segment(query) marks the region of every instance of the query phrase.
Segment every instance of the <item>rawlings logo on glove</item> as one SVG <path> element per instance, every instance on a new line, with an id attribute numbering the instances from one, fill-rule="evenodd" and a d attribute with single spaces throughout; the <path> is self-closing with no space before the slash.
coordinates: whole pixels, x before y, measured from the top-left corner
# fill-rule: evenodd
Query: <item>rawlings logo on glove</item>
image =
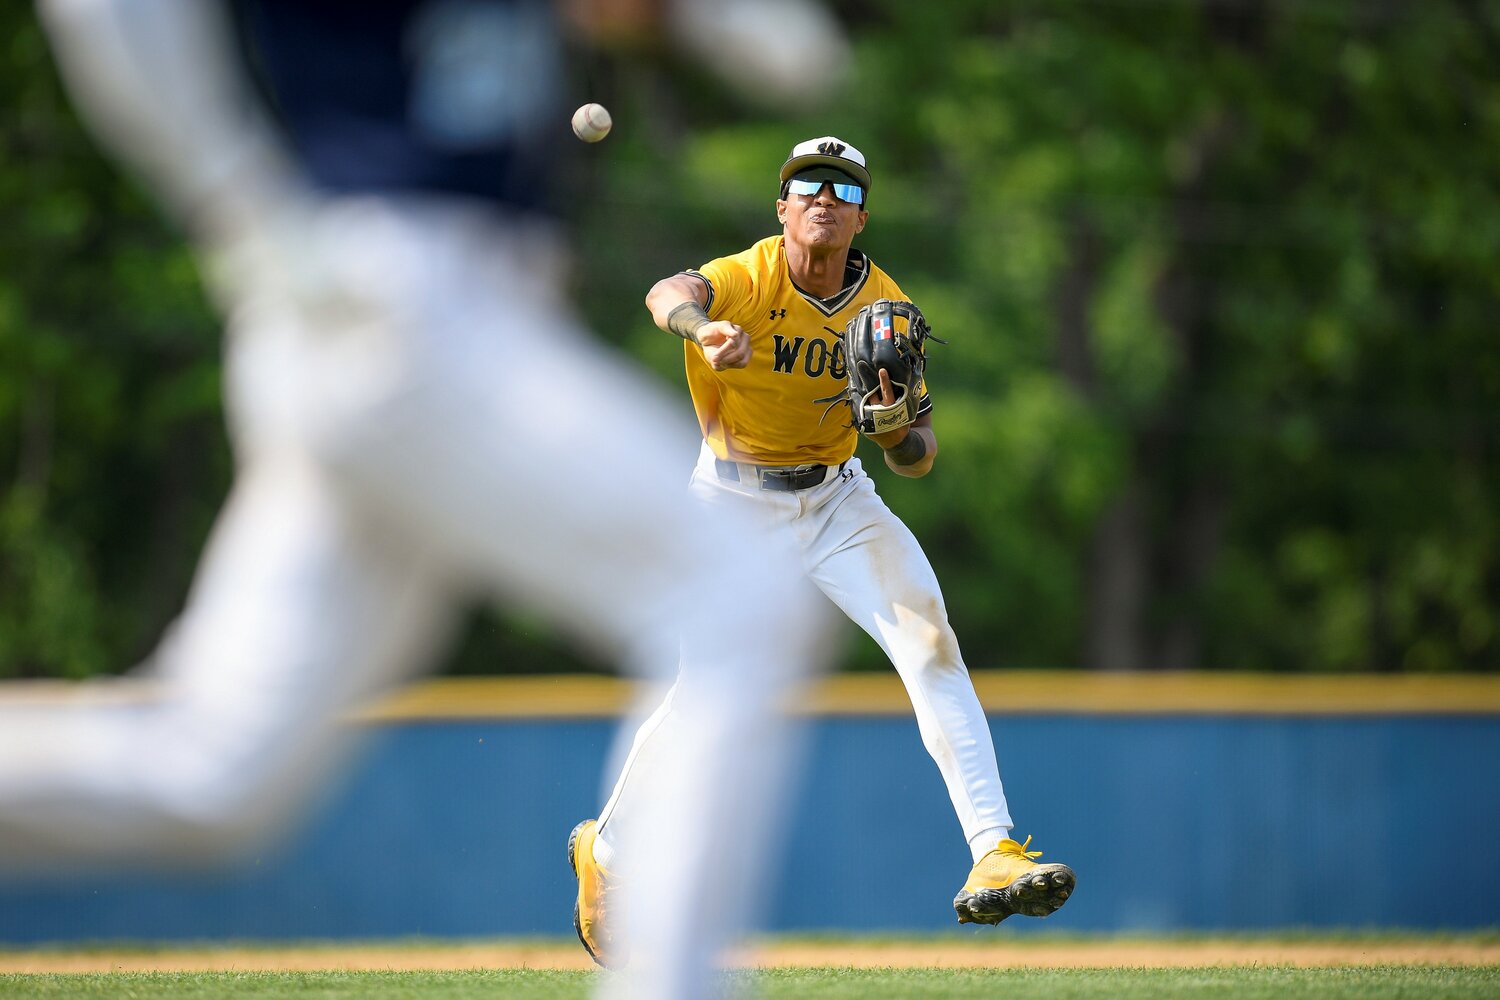
<path id="1" fill-rule="evenodd" d="M 881 299 L 863 307 L 839 336 L 843 343 L 849 386 L 836 395 L 817 400 L 830 404 L 824 415 L 840 403 L 847 403 L 851 410 L 852 426 L 866 435 L 883 433 L 900 428 L 915 420 L 920 402 L 919 393 L 925 365 L 924 344 L 929 337 L 940 344 L 946 342 L 933 336 L 920 310 L 910 302 Z M 883 403 L 879 373 L 882 368 L 887 372 L 895 398 L 892 403 Z"/>

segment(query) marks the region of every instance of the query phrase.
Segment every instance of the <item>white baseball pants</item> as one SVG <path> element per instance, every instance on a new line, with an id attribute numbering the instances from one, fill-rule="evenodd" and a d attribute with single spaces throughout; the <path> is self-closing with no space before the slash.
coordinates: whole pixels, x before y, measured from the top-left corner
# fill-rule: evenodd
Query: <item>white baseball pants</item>
<path id="1" fill-rule="evenodd" d="M 893 663 L 909 693 L 923 742 L 940 770 L 965 837 L 976 861 L 1012 827 L 988 725 L 961 657 L 934 572 L 914 535 L 881 499 L 856 457 L 841 471 L 830 469 L 824 484 L 792 493 L 760 490 L 754 466 L 736 465 L 737 481 L 726 480 L 706 443 L 692 474 L 691 492 L 709 507 L 745 513 L 768 543 L 793 545 L 800 554 L 802 574 L 786 586 L 800 600 L 816 600 L 813 584 L 879 644 Z M 614 840 L 631 827 L 646 792 L 637 786 L 660 762 L 663 752 L 655 743 L 685 713 L 673 690 L 638 731 L 602 816 L 597 857 L 608 869 L 629 871 L 633 862 Z"/>

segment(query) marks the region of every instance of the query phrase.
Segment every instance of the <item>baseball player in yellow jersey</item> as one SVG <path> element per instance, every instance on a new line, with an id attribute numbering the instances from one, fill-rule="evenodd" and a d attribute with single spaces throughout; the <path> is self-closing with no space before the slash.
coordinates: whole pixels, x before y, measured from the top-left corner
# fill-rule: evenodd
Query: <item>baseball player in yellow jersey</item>
<path id="1" fill-rule="evenodd" d="M 706 503 L 752 509 L 767 532 L 795 540 L 809 580 L 882 646 L 907 686 L 924 743 L 941 771 L 975 863 L 953 903 L 960 922 L 997 923 L 1013 913 L 1044 917 L 1065 903 L 1076 877 L 1065 864 L 1040 864 L 1014 839 L 988 725 L 967 673 L 931 565 L 911 532 L 881 500 L 855 453 L 858 435 L 840 410 L 825 416 L 826 400 L 846 385 L 845 359 L 838 333 L 866 305 L 878 299 L 906 300 L 899 286 L 851 243 L 866 224 L 871 175 L 861 152 L 831 135 L 796 144 L 781 170 L 777 215 L 783 231 L 741 252 L 660 280 L 645 300 L 657 325 L 684 338 L 687 379 L 704 440 L 690 490 Z M 631 859 L 616 851 L 617 839 L 635 820 L 637 777 L 655 766 L 653 741 L 673 723 L 675 698 L 671 694 L 640 729 L 611 796 L 599 818 L 579 824 L 569 841 L 579 889 L 575 923 L 586 948 L 605 965 L 620 957 L 624 947 L 612 935 L 604 905 L 611 887 L 631 877 Z M 928 474 L 938 450 L 925 383 L 913 421 L 872 436 L 892 471 L 911 478 Z M 880 370 L 881 403 L 896 402 L 888 374 Z"/>

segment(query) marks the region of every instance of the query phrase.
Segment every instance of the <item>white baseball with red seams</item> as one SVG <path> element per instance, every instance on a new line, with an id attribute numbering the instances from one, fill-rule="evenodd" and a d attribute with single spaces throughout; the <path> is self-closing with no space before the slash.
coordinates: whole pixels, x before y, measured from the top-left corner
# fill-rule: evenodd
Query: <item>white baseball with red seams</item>
<path id="1" fill-rule="evenodd" d="M 607 109 L 598 103 L 588 103 L 579 107 L 574 113 L 571 120 L 572 128 L 577 137 L 586 142 L 598 142 L 608 135 L 612 127 L 612 117 Z"/>

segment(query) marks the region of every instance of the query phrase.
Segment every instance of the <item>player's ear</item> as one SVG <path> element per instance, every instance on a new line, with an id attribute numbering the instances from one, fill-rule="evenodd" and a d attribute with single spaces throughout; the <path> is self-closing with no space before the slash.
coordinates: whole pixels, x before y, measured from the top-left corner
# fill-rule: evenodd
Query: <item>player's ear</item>
<path id="1" fill-rule="evenodd" d="M 865 226 L 868 218 L 869 212 L 862 210 L 858 213 L 856 229 L 856 233 L 861 232 Z"/>
<path id="2" fill-rule="evenodd" d="M 786 224 L 786 216 L 787 202 L 781 198 L 775 202 L 778 220 L 782 224 Z"/>

